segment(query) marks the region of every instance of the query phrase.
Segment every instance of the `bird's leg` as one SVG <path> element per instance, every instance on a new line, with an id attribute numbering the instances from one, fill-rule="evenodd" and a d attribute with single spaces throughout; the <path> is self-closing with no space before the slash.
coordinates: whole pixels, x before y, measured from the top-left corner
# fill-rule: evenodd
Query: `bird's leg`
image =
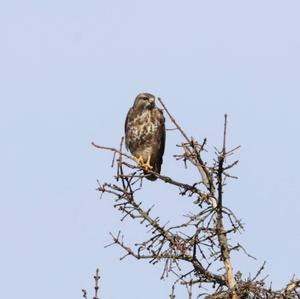
<path id="1" fill-rule="evenodd" d="M 151 158 L 149 154 L 146 164 L 145 162 L 143 165 L 143 167 L 147 170 L 149 170 L 150 168 L 150 170 L 154 168 L 150 165 L 150 158 Z"/>
<path id="2" fill-rule="evenodd" d="M 141 156 L 137 157 L 134 157 L 135 160 L 138 165 L 139 166 L 143 166 L 144 164 L 143 157 Z"/>
<path id="3" fill-rule="evenodd" d="M 147 161 L 148 162 L 144 162 L 144 161 L 142 156 L 136 157 L 134 157 L 135 161 L 137 162 L 138 166 L 143 167 L 147 170 L 151 169 L 150 170 L 153 168 L 150 164 L 150 158 L 151 158 L 149 154 Z"/>

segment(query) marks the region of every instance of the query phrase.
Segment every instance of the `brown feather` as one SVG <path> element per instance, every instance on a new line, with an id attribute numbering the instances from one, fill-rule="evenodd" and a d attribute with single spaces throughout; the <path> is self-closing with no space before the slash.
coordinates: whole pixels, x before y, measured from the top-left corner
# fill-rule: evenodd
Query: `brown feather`
<path id="1" fill-rule="evenodd" d="M 165 143 L 165 121 L 162 110 L 157 108 L 154 102 L 153 106 L 143 106 L 143 99 L 139 100 L 139 97 L 153 97 L 153 102 L 155 97 L 150 94 L 145 93 L 145 94 L 138 95 L 133 106 L 128 112 L 125 123 L 125 142 L 126 146 L 135 157 L 142 156 L 145 163 L 150 154 L 150 165 L 154 168 L 151 170 L 160 173 L 163 160 L 162 158 L 164 153 Z M 153 181 L 157 179 L 155 175 L 147 174 L 147 171 L 144 171 L 146 178 Z"/>

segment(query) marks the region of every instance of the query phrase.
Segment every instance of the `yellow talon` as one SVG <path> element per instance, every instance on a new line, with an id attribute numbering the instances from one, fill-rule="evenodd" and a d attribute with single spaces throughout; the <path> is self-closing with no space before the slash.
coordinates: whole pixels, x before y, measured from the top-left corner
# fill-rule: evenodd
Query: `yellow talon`
<path id="1" fill-rule="evenodd" d="M 139 158 L 135 157 L 134 158 L 135 160 L 139 166 L 143 166 L 144 164 L 143 157 L 141 156 L 137 157 Z"/>
<path id="2" fill-rule="evenodd" d="M 142 167 L 143 167 L 147 170 L 152 169 L 154 168 L 150 165 L 150 155 L 148 158 L 146 164 L 144 161 L 142 156 L 137 157 L 139 158 L 135 157 L 134 158 L 139 166 Z"/>
<path id="3" fill-rule="evenodd" d="M 143 164 L 143 167 L 147 170 L 149 170 L 150 168 L 150 170 L 154 168 L 150 165 L 150 156 L 148 156 L 147 162 Z"/>

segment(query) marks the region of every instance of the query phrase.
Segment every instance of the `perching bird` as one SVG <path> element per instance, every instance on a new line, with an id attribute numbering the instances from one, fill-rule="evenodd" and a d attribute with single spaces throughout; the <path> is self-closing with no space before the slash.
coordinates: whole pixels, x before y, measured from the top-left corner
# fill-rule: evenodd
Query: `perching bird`
<path id="1" fill-rule="evenodd" d="M 155 172 L 160 173 L 165 144 L 165 121 L 162 110 L 156 107 L 155 102 L 155 96 L 149 93 L 140 93 L 136 98 L 133 105 L 128 112 L 125 124 L 125 142 L 126 146 L 134 156 L 138 164 L 147 170 L 151 170 Z M 157 179 L 155 175 L 147 173 L 147 171 L 144 171 L 146 178 L 153 181 Z"/>

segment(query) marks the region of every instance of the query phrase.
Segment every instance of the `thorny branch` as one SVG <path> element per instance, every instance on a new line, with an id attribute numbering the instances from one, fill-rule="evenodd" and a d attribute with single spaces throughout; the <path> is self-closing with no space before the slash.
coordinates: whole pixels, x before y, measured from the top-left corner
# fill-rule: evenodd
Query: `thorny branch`
<path id="1" fill-rule="evenodd" d="M 143 184 L 143 168 L 135 164 L 133 157 L 123 152 L 123 137 L 119 149 L 99 145 L 92 143 L 97 149 L 110 151 L 114 153 L 113 164 L 116 168 L 115 182 L 99 184 L 97 189 L 99 192 L 113 195 L 115 208 L 122 213 L 121 221 L 130 218 L 145 226 L 150 236 L 132 246 L 127 245 L 121 232 L 117 234 L 111 234 L 112 243 L 107 246 L 116 245 L 122 248 L 125 254 L 121 259 L 131 256 L 139 260 L 148 260 L 151 264 L 163 263 L 162 279 L 173 273 L 177 279 L 173 286 L 170 298 L 175 298 L 175 286 L 179 283 L 187 287 L 188 298 L 192 297 L 191 287 L 196 285 L 203 290 L 210 288 L 210 294 L 203 293 L 198 295 L 209 299 L 242 298 L 299 298 L 300 281 L 293 278 L 286 287 L 279 291 L 275 291 L 265 285 L 265 278 L 259 279 L 265 265 L 260 268 L 254 278 L 243 278 L 238 270 L 235 274 L 231 261 L 231 252 L 241 249 L 245 252 L 244 248 L 239 244 L 230 244 L 228 234 L 243 231 L 243 225 L 230 209 L 224 206 L 223 197 L 225 181 L 236 177 L 228 173 L 239 161 L 227 162 L 239 147 L 227 150 L 227 115 L 225 115 L 223 140 L 222 150 L 216 150 L 216 158 L 210 167 L 202 160 L 201 154 L 206 144 L 206 140 L 201 144 L 186 134 L 168 110 L 162 100 L 158 97 L 159 101 L 178 132 L 182 135 L 184 142 L 178 147 L 182 149 L 182 154 L 175 155 L 176 160 L 188 161 L 199 170 L 201 180 L 191 184 L 184 182 L 147 170 L 147 172 L 155 175 L 162 182 L 179 189 L 179 195 L 193 199 L 194 211 L 184 214 L 185 220 L 178 224 L 161 224 L 160 218 L 153 215 L 153 207 L 147 208 L 137 199 L 137 195 Z"/>

